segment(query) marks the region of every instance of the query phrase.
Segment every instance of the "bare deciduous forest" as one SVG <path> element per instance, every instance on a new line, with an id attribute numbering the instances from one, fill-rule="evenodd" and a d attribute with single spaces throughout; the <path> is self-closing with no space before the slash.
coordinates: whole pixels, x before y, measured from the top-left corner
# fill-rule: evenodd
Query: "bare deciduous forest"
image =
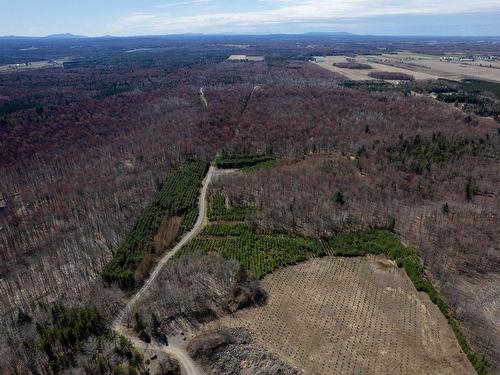
<path id="1" fill-rule="evenodd" d="M 313 49 L 285 40 L 266 43 L 256 37 L 253 54 L 267 54 L 265 62 L 229 62 L 224 60 L 236 50 L 217 44 L 178 42 L 170 53 L 140 54 L 122 60 L 109 51 L 66 62 L 64 68 L 17 72 L 0 75 L 0 141 L 0 312 L 3 328 L 10 333 L 2 345 L 3 361 L 33 362 L 42 359 L 7 349 L 18 334 L 9 329 L 24 313 L 31 317 L 45 316 L 55 301 L 71 305 L 90 304 L 102 310 L 104 320 L 110 320 L 120 307 L 123 295 L 116 286 L 104 283 L 100 273 L 175 166 L 192 158 L 212 162 L 221 151 L 232 153 L 262 153 L 280 160 L 274 168 L 225 175 L 217 180 L 212 191 L 222 191 L 232 204 L 253 206 L 256 210 L 249 220 L 254 227 L 324 238 L 341 231 L 383 227 L 393 230 L 420 254 L 425 268 L 462 325 L 466 335 L 478 353 L 485 356 L 492 369 L 498 371 L 500 354 L 498 307 L 500 256 L 499 210 L 500 206 L 500 129 L 494 120 L 479 117 L 430 98 L 399 92 L 373 92 L 342 87 L 346 79 L 307 61 L 309 57 L 338 50 L 344 53 L 373 52 L 383 41 L 370 46 L 345 40 L 334 45 L 321 39 Z M 493 45 L 474 46 L 450 40 L 446 47 L 466 50 L 496 51 Z M 419 47 L 432 54 L 439 47 L 426 45 Z M 398 49 L 404 42 L 396 41 L 386 48 Z M 155 309 L 163 313 L 170 308 L 157 303 Z M 11 51 L 5 48 L 5 64 Z M 172 240 L 157 238 L 158 243 Z"/>

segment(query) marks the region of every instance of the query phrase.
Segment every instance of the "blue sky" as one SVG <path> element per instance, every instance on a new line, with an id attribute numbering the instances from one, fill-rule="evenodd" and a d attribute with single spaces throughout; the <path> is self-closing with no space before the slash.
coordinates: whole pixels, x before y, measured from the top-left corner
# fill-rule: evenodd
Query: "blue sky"
<path id="1" fill-rule="evenodd" d="M 400 35 L 500 35 L 500 0 L 341 0 L 139 0 L 64 0 L 0 0 L 0 35 L 30 35 L 37 36 L 67 32 L 92 36 L 107 35 L 145 35 L 193 32 L 210 33 L 298 33 L 312 31 L 344 31 L 363 34 Z"/>

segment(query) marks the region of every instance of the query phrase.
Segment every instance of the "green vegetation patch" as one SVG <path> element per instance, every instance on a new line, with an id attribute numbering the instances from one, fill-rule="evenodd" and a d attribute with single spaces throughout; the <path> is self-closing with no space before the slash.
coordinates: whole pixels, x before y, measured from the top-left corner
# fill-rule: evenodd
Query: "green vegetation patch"
<path id="1" fill-rule="evenodd" d="M 425 170 L 430 171 L 433 164 L 440 164 L 456 160 L 465 155 L 477 156 L 488 151 L 489 145 L 487 140 L 478 140 L 462 138 L 447 138 L 440 133 L 435 133 L 429 138 L 424 138 L 418 135 L 412 138 L 406 138 L 400 136 L 397 144 L 384 147 L 383 151 L 390 161 L 396 163 L 401 168 L 421 175 Z"/>
<path id="2" fill-rule="evenodd" d="M 188 253 L 218 253 L 226 258 L 236 260 L 247 270 L 253 273 L 258 279 L 278 268 L 295 264 L 313 257 L 323 256 L 327 253 L 318 240 L 305 238 L 299 236 L 280 234 L 259 233 L 244 224 L 233 225 L 224 223 L 222 224 L 211 224 L 195 239 L 182 248 L 178 256 Z"/>
<path id="3" fill-rule="evenodd" d="M 68 367 L 73 363 L 75 353 L 80 350 L 87 339 L 92 336 L 97 338 L 105 336 L 109 333 L 103 318 L 97 310 L 81 307 L 71 308 L 67 308 L 61 305 L 56 305 L 51 308 L 51 321 L 36 326 L 39 337 L 38 345 L 40 350 L 44 352 L 48 357 L 52 369 L 56 371 Z"/>
<path id="4" fill-rule="evenodd" d="M 104 319 L 97 309 L 82 307 L 74 307 L 70 308 L 58 304 L 51 306 L 49 319 L 42 323 L 35 323 L 38 336 L 35 349 L 42 351 L 47 356 L 52 373 L 59 373 L 76 365 L 76 355 L 88 355 L 84 348 L 89 339 L 93 338 L 97 341 L 96 353 L 88 357 L 86 365 L 89 373 L 104 374 L 139 374 L 144 368 L 142 355 L 136 350 L 128 339 L 115 333 L 108 328 Z M 111 355 L 103 351 L 105 347 L 115 347 Z"/>
<path id="5" fill-rule="evenodd" d="M 279 164 L 279 160 L 275 159 L 270 159 L 272 160 L 267 160 L 256 164 L 252 166 L 243 167 L 241 170 L 244 172 L 253 172 L 265 169 L 270 169 L 275 167 Z"/>
<path id="6" fill-rule="evenodd" d="M 498 99 L 500 99 L 500 83 L 480 80 L 463 80 L 462 84 L 465 91 L 474 92 L 491 92 L 495 94 Z"/>
<path id="7" fill-rule="evenodd" d="M 186 212 L 182 218 L 181 225 L 181 230 L 185 232 L 187 232 L 191 230 L 194 226 L 198 217 L 199 211 L 198 206 L 196 205 L 191 208 Z"/>
<path id="8" fill-rule="evenodd" d="M 220 223 L 218 224 L 212 224 L 205 227 L 202 232 L 201 236 L 206 237 L 215 236 L 213 237 L 232 236 L 242 236 L 246 234 L 253 233 L 249 226 L 243 223 Z"/>
<path id="9" fill-rule="evenodd" d="M 500 102 L 496 100 L 478 93 L 474 93 L 461 91 L 454 93 L 442 93 L 437 96 L 437 100 L 447 103 L 459 103 L 463 105 L 463 109 L 467 112 L 471 112 L 484 117 L 488 117 L 492 116 L 496 118 L 500 113 Z"/>
<path id="10" fill-rule="evenodd" d="M 340 84 L 344 87 L 347 88 L 362 90 L 372 92 L 380 92 L 395 91 L 399 92 L 404 91 L 403 85 L 397 85 L 384 81 L 375 80 L 375 81 L 369 80 L 371 81 L 346 81 Z"/>
<path id="11" fill-rule="evenodd" d="M 181 165 L 172 171 L 151 204 L 149 204 L 137 221 L 123 243 L 114 254 L 112 258 L 103 269 L 102 274 L 105 281 L 118 283 L 123 289 L 135 287 L 134 273 L 145 254 L 153 252 L 152 238 L 157 231 L 164 216 L 187 216 L 183 222 L 184 228 L 188 228 L 194 224 L 193 217 L 194 209 L 197 209 L 197 205 L 200 186 L 208 168 L 208 163 L 201 161 L 192 161 Z"/>
<path id="12" fill-rule="evenodd" d="M 446 93 L 451 93 L 456 92 L 462 87 L 460 82 L 443 79 L 439 79 L 437 80 L 420 80 L 407 83 L 406 84 L 409 90 L 424 94 L 435 93 L 435 94 Z"/>
<path id="13" fill-rule="evenodd" d="M 424 94 L 437 94 L 437 100 L 447 103 L 452 103 L 458 106 L 460 104 L 462 108 L 465 112 L 472 113 L 485 117 L 494 117 L 498 122 L 500 113 L 500 83 L 478 80 L 465 80 L 461 82 L 440 79 L 435 81 L 431 80 L 427 81 L 417 81 L 406 84 L 409 90 Z M 484 95 L 485 92 L 492 93 L 496 98 L 489 95 Z"/>
<path id="14" fill-rule="evenodd" d="M 215 162 L 217 167 L 222 169 L 237 168 L 251 167 L 256 165 L 262 163 L 270 161 L 274 159 L 272 156 L 264 154 L 228 154 L 224 153 L 217 158 Z"/>
<path id="15" fill-rule="evenodd" d="M 7 102 L 4 104 L 0 105 L 0 116 L 2 116 L 32 108 L 37 107 L 37 104 L 30 101 L 24 100 L 14 100 Z"/>
<path id="16" fill-rule="evenodd" d="M 216 193 L 210 197 L 208 211 L 208 217 L 209 221 L 244 221 L 249 213 L 253 211 L 251 208 L 238 206 L 237 207 L 226 205 L 226 201 L 224 195 L 220 193 Z"/>

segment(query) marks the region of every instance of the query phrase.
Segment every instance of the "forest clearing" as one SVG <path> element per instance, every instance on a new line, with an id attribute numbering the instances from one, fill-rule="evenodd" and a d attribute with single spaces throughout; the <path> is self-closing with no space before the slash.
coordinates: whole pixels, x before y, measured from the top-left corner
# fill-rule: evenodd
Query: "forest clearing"
<path id="1" fill-rule="evenodd" d="M 263 285 L 270 295 L 265 306 L 248 309 L 222 319 L 220 324 L 227 327 L 248 329 L 262 346 L 308 374 L 406 374 L 410 373 L 429 374 L 474 374 L 474 370 L 458 345 L 453 333 L 439 310 L 424 293 L 418 293 L 404 272 L 382 256 L 359 258 L 323 257 L 278 270 L 263 278 Z"/>

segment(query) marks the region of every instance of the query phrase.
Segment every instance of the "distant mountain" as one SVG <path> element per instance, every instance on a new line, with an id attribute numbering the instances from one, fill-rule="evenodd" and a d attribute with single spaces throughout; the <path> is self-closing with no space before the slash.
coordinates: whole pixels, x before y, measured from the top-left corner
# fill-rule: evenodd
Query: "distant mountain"
<path id="1" fill-rule="evenodd" d="M 25 36 L 18 36 L 14 35 L 0 36 L 0 40 L 3 39 L 19 40 L 32 39 L 82 39 L 89 38 L 86 36 L 76 35 L 68 33 L 63 33 L 61 34 L 54 34 L 46 36 L 41 37 Z"/>
<path id="2" fill-rule="evenodd" d="M 77 39 L 88 38 L 87 36 L 77 35 L 76 35 L 69 33 L 62 33 L 60 34 L 54 34 L 46 36 L 46 38 L 53 39 Z"/>
<path id="3" fill-rule="evenodd" d="M 348 36 L 357 35 L 359 34 L 348 33 L 350 32 L 308 32 L 303 34 L 304 35 L 334 35 Z"/>

